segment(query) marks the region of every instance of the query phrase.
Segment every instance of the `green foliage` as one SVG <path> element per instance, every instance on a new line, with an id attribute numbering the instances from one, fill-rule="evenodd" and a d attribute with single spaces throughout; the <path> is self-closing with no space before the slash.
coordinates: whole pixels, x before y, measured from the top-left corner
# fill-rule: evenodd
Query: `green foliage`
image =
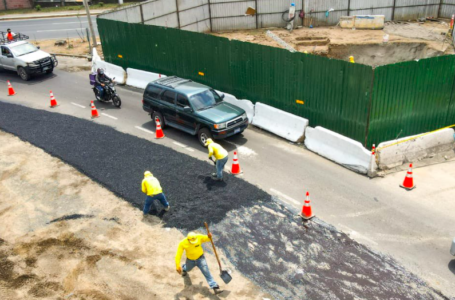
<path id="1" fill-rule="evenodd" d="M 100 2 L 98 3 L 99 7 L 103 7 L 104 6 L 104 2 Z"/>
<path id="2" fill-rule="evenodd" d="M 40 5 L 36 5 L 35 8 L 36 11 L 41 11 L 42 7 Z"/>

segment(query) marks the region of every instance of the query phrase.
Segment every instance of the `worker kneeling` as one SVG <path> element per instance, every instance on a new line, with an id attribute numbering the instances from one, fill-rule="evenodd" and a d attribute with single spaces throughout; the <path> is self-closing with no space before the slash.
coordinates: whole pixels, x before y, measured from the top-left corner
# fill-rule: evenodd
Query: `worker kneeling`
<path id="1" fill-rule="evenodd" d="M 165 212 L 170 210 L 170 206 L 163 192 L 160 184 L 157 178 L 156 179 L 150 171 L 146 171 L 144 174 L 144 178 L 142 182 L 142 192 L 147 195 L 144 206 L 143 211 L 144 216 L 149 213 L 151 206 L 152 208 L 151 212 L 155 213 L 157 212 L 156 208 L 154 204 L 154 200 L 159 200 L 164 207 Z"/>
<path id="2" fill-rule="evenodd" d="M 206 235 L 198 234 L 194 232 L 190 232 L 185 239 L 180 242 L 178 248 L 175 258 L 176 267 L 176 271 L 183 276 L 185 276 L 196 266 L 200 269 L 206 279 L 208 284 L 209 284 L 210 288 L 214 289 L 215 295 L 221 292 L 218 285 L 212 276 L 208 267 L 204 254 L 202 243 L 209 242 L 211 238 L 211 234 Z M 186 262 L 181 268 L 180 262 L 183 252 L 186 251 Z"/>
<path id="3" fill-rule="evenodd" d="M 222 181 L 223 179 L 223 171 L 224 167 L 228 160 L 228 152 L 220 145 L 216 143 L 214 143 L 212 139 L 207 139 L 206 143 L 205 144 L 208 148 L 208 156 L 213 162 L 212 156 L 214 156 L 216 160 L 217 161 L 214 161 L 216 168 L 216 173 L 212 173 L 212 177 L 218 181 Z"/>

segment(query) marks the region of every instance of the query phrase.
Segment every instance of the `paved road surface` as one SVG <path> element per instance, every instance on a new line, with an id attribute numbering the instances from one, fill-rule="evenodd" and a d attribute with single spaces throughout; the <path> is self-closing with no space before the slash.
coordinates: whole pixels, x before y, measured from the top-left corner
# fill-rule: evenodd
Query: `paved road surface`
<path id="1" fill-rule="evenodd" d="M 19 32 L 30 36 L 30 39 L 34 40 L 53 39 L 62 39 L 79 37 L 78 33 L 86 36 L 86 32 L 85 28 L 88 28 L 88 19 L 84 14 L 79 17 L 68 17 L 60 18 L 40 19 L 1 21 L 0 24 L 0 31 L 6 31 L 7 28 L 11 28 L 13 32 Z M 98 34 L 96 23 L 96 17 L 92 15 L 92 20 L 97 36 Z"/>
<path id="2" fill-rule="evenodd" d="M 310 190 L 313 210 L 320 218 L 342 230 L 358 241 L 376 250 L 394 257 L 410 270 L 449 296 L 455 296 L 455 259 L 449 253 L 450 244 L 455 234 L 454 218 L 455 202 L 453 195 L 455 190 L 455 163 L 453 162 L 413 170 L 417 188 L 410 193 L 398 187 L 406 172 L 393 174 L 384 178 L 368 179 L 322 158 L 300 146 L 294 145 L 256 129 L 249 129 L 241 136 L 234 137 L 220 143 L 231 153 L 238 148 L 241 167 L 245 172 L 243 176 L 246 180 L 279 197 L 284 204 L 295 210 L 301 209 L 305 191 Z M 36 78 L 29 82 L 23 82 L 12 72 L 0 73 L 0 84 L 7 93 L 5 80 L 10 80 L 20 96 L 10 97 L 0 96 L 1 100 L 74 116 L 90 120 L 89 101 L 94 99 L 86 73 L 72 73 L 56 70 L 55 75 Z M 116 109 L 111 105 L 96 103 L 102 117 L 95 121 L 111 126 L 120 131 L 135 135 L 166 146 L 202 160 L 207 160 L 206 149 L 200 147 L 195 137 L 170 128 L 165 129 L 166 138 L 162 140 L 153 140 L 154 125 L 141 107 L 142 91 L 126 88 L 119 88 L 123 103 L 122 109 Z M 49 107 L 49 92 L 51 88 L 61 106 L 52 111 Z"/>

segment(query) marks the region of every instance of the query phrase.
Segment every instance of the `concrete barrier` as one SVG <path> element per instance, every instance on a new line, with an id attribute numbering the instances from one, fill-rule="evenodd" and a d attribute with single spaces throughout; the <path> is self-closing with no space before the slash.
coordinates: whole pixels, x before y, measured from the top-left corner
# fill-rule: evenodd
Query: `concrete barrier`
<path id="1" fill-rule="evenodd" d="M 92 61 L 92 67 L 95 71 L 99 68 L 100 68 L 104 69 L 106 74 L 111 78 L 115 77 L 115 82 L 116 82 L 120 84 L 125 84 L 126 82 L 126 73 L 123 68 L 106 62 L 102 60 L 95 60 L 97 61 Z"/>
<path id="2" fill-rule="evenodd" d="M 389 170 L 411 162 L 420 166 L 425 164 L 422 160 L 430 159 L 443 161 L 455 157 L 455 149 L 454 130 L 449 128 L 404 142 L 394 145 L 390 145 L 402 141 L 412 138 L 408 136 L 398 140 L 384 142 L 378 145 L 378 156 L 379 168 L 382 170 Z"/>
<path id="3" fill-rule="evenodd" d="M 329 130 L 321 127 L 312 128 L 307 126 L 305 134 L 305 146 L 310 150 L 316 153 L 350 169 L 362 174 L 368 174 L 375 168 L 375 164 L 373 164 L 371 152 L 364 148 L 361 143 Z"/>
<path id="4" fill-rule="evenodd" d="M 241 108 L 245 111 L 248 117 L 250 123 L 254 122 L 253 121 L 255 106 L 250 100 L 240 100 L 236 98 L 236 97 L 232 95 L 227 93 L 221 92 L 217 90 L 216 92 L 221 95 L 221 94 L 225 94 L 224 101 L 225 101 Z"/>
<path id="5" fill-rule="evenodd" d="M 258 102 L 255 106 L 254 116 L 252 124 L 258 127 L 268 131 L 293 142 L 299 142 L 303 141 L 305 134 L 305 129 L 308 125 L 309 121 L 308 120 L 275 108 Z"/>
<path id="6" fill-rule="evenodd" d="M 160 78 L 160 74 L 151 72 L 142 71 L 137 69 L 127 68 L 127 81 L 126 83 L 127 85 L 143 89 L 145 89 L 149 82 L 153 81 Z M 165 77 L 167 76 L 161 75 L 161 77 Z"/>

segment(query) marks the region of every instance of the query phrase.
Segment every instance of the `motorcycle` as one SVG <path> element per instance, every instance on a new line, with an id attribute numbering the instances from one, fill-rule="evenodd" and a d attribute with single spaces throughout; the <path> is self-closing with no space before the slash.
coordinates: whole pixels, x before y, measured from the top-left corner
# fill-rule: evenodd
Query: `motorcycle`
<path id="1" fill-rule="evenodd" d="M 107 102 L 112 101 L 114 105 L 115 106 L 119 108 L 120 108 L 121 104 L 121 100 L 116 91 L 115 86 L 116 85 L 114 81 L 110 82 L 111 83 L 105 83 L 104 89 L 104 93 L 103 97 L 100 97 L 100 93 L 95 83 L 95 79 L 96 73 L 94 74 L 90 74 L 90 84 L 94 87 L 92 88 L 96 98 L 96 100 L 107 103 Z M 116 78 L 114 76 L 113 80 Z"/>

